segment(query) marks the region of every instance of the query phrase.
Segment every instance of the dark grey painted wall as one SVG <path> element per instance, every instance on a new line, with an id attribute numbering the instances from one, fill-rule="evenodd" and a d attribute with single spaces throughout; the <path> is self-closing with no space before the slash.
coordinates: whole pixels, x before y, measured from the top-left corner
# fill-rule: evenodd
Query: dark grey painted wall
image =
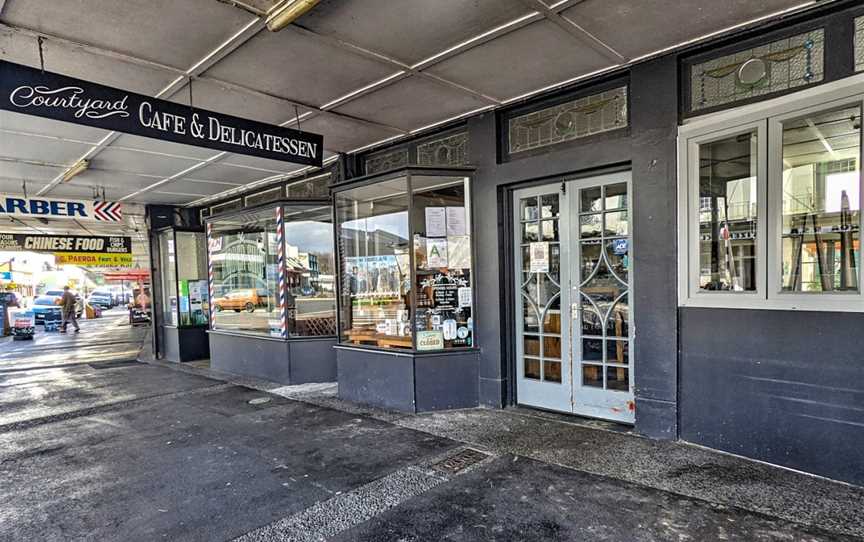
<path id="1" fill-rule="evenodd" d="M 501 279 L 501 267 L 512 264 L 499 256 L 511 240 L 501 238 L 504 221 L 508 220 L 499 204 L 499 198 L 506 202 L 507 189 L 518 183 L 546 178 L 551 182 L 560 182 L 563 175 L 628 165 L 632 169 L 634 206 L 632 224 L 634 239 L 633 255 L 636 337 L 634 345 L 637 431 L 657 438 L 676 438 L 677 319 L 676 298 L 676 142 L 678 111 L 677 85 L 678 70 L 676 57 L 669 56 L 637 66 L 630 74 L 631 129 L 548 148 L 549 153 L 497 163 L 495 115 L 487 114 L 470 120 L 471 164 L 477 166 L 473 187 L 475 245 L 478 259 L 477 274 L 477 343 L 480 348 L 479 399 L 481 404 L 498 407 L 519 399 L 502 392 L 512 388 L 508 382 L 515 374 L 511 360 L 506 359 L 507 343 L 513 339 L 507 332 L 507 318 L 511 318 L 501 292 L 513 287 Z M 497 207 L 498 213 L 488 212 Z"/>
<path id="2" fill-rule="evenodd" d="M 334 348 L 335 339 L 322 339 L 289 341 L 275 340 L 264 337 L 245 336 L 209 331 L 211 369 L 242 376 L 248 376 L 285 384 L 298 384 L 314 382 L 331 382 L 336 380 L 336 360 Z"/>
<path id="3" fill-rule="evenodd" d="M 864 313 L 844 313 L 682 308 L 680 312 L 681 386 L 679 407 L 682 439 L 707 446 L 861 485 L 864 480 L 864 355 L 855 340 L 864 328 Z"/>
<path id="4" fill-rule="evenodd" d="M 179 328 L 172 326 L 162 326 L 163 350 L 163 359 L 176 362 L 185 362 L 209 358 L 209 345 L 206 328 Z"/>

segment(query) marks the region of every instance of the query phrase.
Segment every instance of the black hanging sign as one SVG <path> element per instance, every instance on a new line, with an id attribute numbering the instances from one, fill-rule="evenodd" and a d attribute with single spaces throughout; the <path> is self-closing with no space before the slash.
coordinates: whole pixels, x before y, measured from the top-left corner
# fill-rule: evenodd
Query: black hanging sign
<path id="1" fill-rule="evenodd" d="M 64 252 L 112 254 L 132 254 L 132 242 L 130 237 L 122 236 L 58 236 L 0 233 L 0 251 Z"/>
<path id="2" fill-rule="evenodd" d="M 323 161 L 323 136 L 195 108 L 52 73 L 5 61 L 0 61 L 0 109 L 146 137 L 264 158 L 320 167 Z"/>

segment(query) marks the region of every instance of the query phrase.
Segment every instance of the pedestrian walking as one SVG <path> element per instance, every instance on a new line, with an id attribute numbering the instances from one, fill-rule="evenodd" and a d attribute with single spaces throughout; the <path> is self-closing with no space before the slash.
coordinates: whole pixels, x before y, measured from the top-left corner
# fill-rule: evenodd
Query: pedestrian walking
<path id="1" fill-rule="evenodd" d="M 62 317 L 62 322 L 61 333 L 66 333 L 68 324 L 70 320 L 77 334 L 80 330 L 76 315 L 76 300 L 75 295 L 71 293 L 69 286 L 64 286 L 64 291 L 60 301 Z"/>

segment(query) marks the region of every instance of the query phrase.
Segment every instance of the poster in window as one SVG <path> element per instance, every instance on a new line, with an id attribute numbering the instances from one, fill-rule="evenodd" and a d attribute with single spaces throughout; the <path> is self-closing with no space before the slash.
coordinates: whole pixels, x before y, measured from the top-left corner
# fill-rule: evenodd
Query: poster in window
<path id="1" fill-rule="evenodd" d="M 427 207 L 425 211 L 426 237 L 442 237 L 446 236 L 446 209 L 443 207 Z"/>
<path id="2" fill-rule="evenodd" d="M 470 269 L 471 265 L 471 250 L 470 237 L 466 236 L 451 236 L 447 238 L 448 258 L 448 266 L 453 269 Z"/>
<path id="3" fill-rule="evenodd" d="M 462 236 L 467 235 L 467 229 L 465 207 L 454 207 L 448 206 L 446 209 L 446 228 L 447 236 Z"/>
<path id="4" fill-rule="evenodd" d="M 417 351 L 440 350 L 444 349 L 444 340 L 443 331 L 417 331 Z"/>
<path id="5" fill-rule="evenodd" d="M 427 267 L 432 269 L 448 267 L 447 239 L 426 239 L 427 255 Z"/>
<path id="6" fill-rule="evenodd" d="M 549 243 L 545 242 L 532 242 L 529 247 L 530 253 L 530 272 L 535 273 L 545 273 L 549 271 Z"/>

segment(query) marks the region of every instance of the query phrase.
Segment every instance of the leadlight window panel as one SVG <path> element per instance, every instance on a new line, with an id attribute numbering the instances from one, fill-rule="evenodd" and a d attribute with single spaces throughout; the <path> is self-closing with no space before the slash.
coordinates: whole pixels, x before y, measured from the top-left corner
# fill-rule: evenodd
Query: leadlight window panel
<path id="1" fill-rule="evenodd" d="M 408 148 L 399 148 L 394 150 L 389 150 L 367 156 L 364 161 L 365 171 L 367 175 L 390 170 L 400 168 L 408 165 L 409 159 Z"/>
<path id="2" fill-rule="evenodd" d="M 690 78 L 691 91 L 690 111 L 698 111 L 817 83 L 824 79 L 824 29 L 817 29 L 811 31 L 706 61 L 692 66 Z"/>
<path id="3" fill-rule="evenodd" d="M 460 132 L 419 144 L 417 147 L 417 164 L 425 166 L 462 166 L 468 164 L 468 144 L 469 140 L 467 132 Z"/>
<path id="4" fill-rule="evenodd" d="M 509 153 L 513 154 L 590 136 L 626 127 L 628 123 L 628 109 L 627 86 L 617 88 L 583 97 L 558 105 L 511 118 L 508 123 Z"/>
<path id="5" fill-rule="evenodd" d="M 855 50 L 855 70 L 860 71 L 864 70 L 864 15 L 855 19 L 854 52 Z"/>
<path id="6" fill-rule="evenodd" d="M 240 198 L 234 200 L 210 207 L 211 215 L 213 215 L 243 209 L 243 200 Z"/>
<path id="7" fill-rule="evenodd" d="M 329 189 L 331 178 L 331 173 L 321 175 L 286 185 L 287 198 L 291 199 L 326 199 L 330 197 Z"/>
<path id="8" fill-rule="evenodd" d="M 282 198 L 282 187 L 280 186 L 257 193 L 245 197 L 245 205 L 249 207 L 278 200 Z"/>

